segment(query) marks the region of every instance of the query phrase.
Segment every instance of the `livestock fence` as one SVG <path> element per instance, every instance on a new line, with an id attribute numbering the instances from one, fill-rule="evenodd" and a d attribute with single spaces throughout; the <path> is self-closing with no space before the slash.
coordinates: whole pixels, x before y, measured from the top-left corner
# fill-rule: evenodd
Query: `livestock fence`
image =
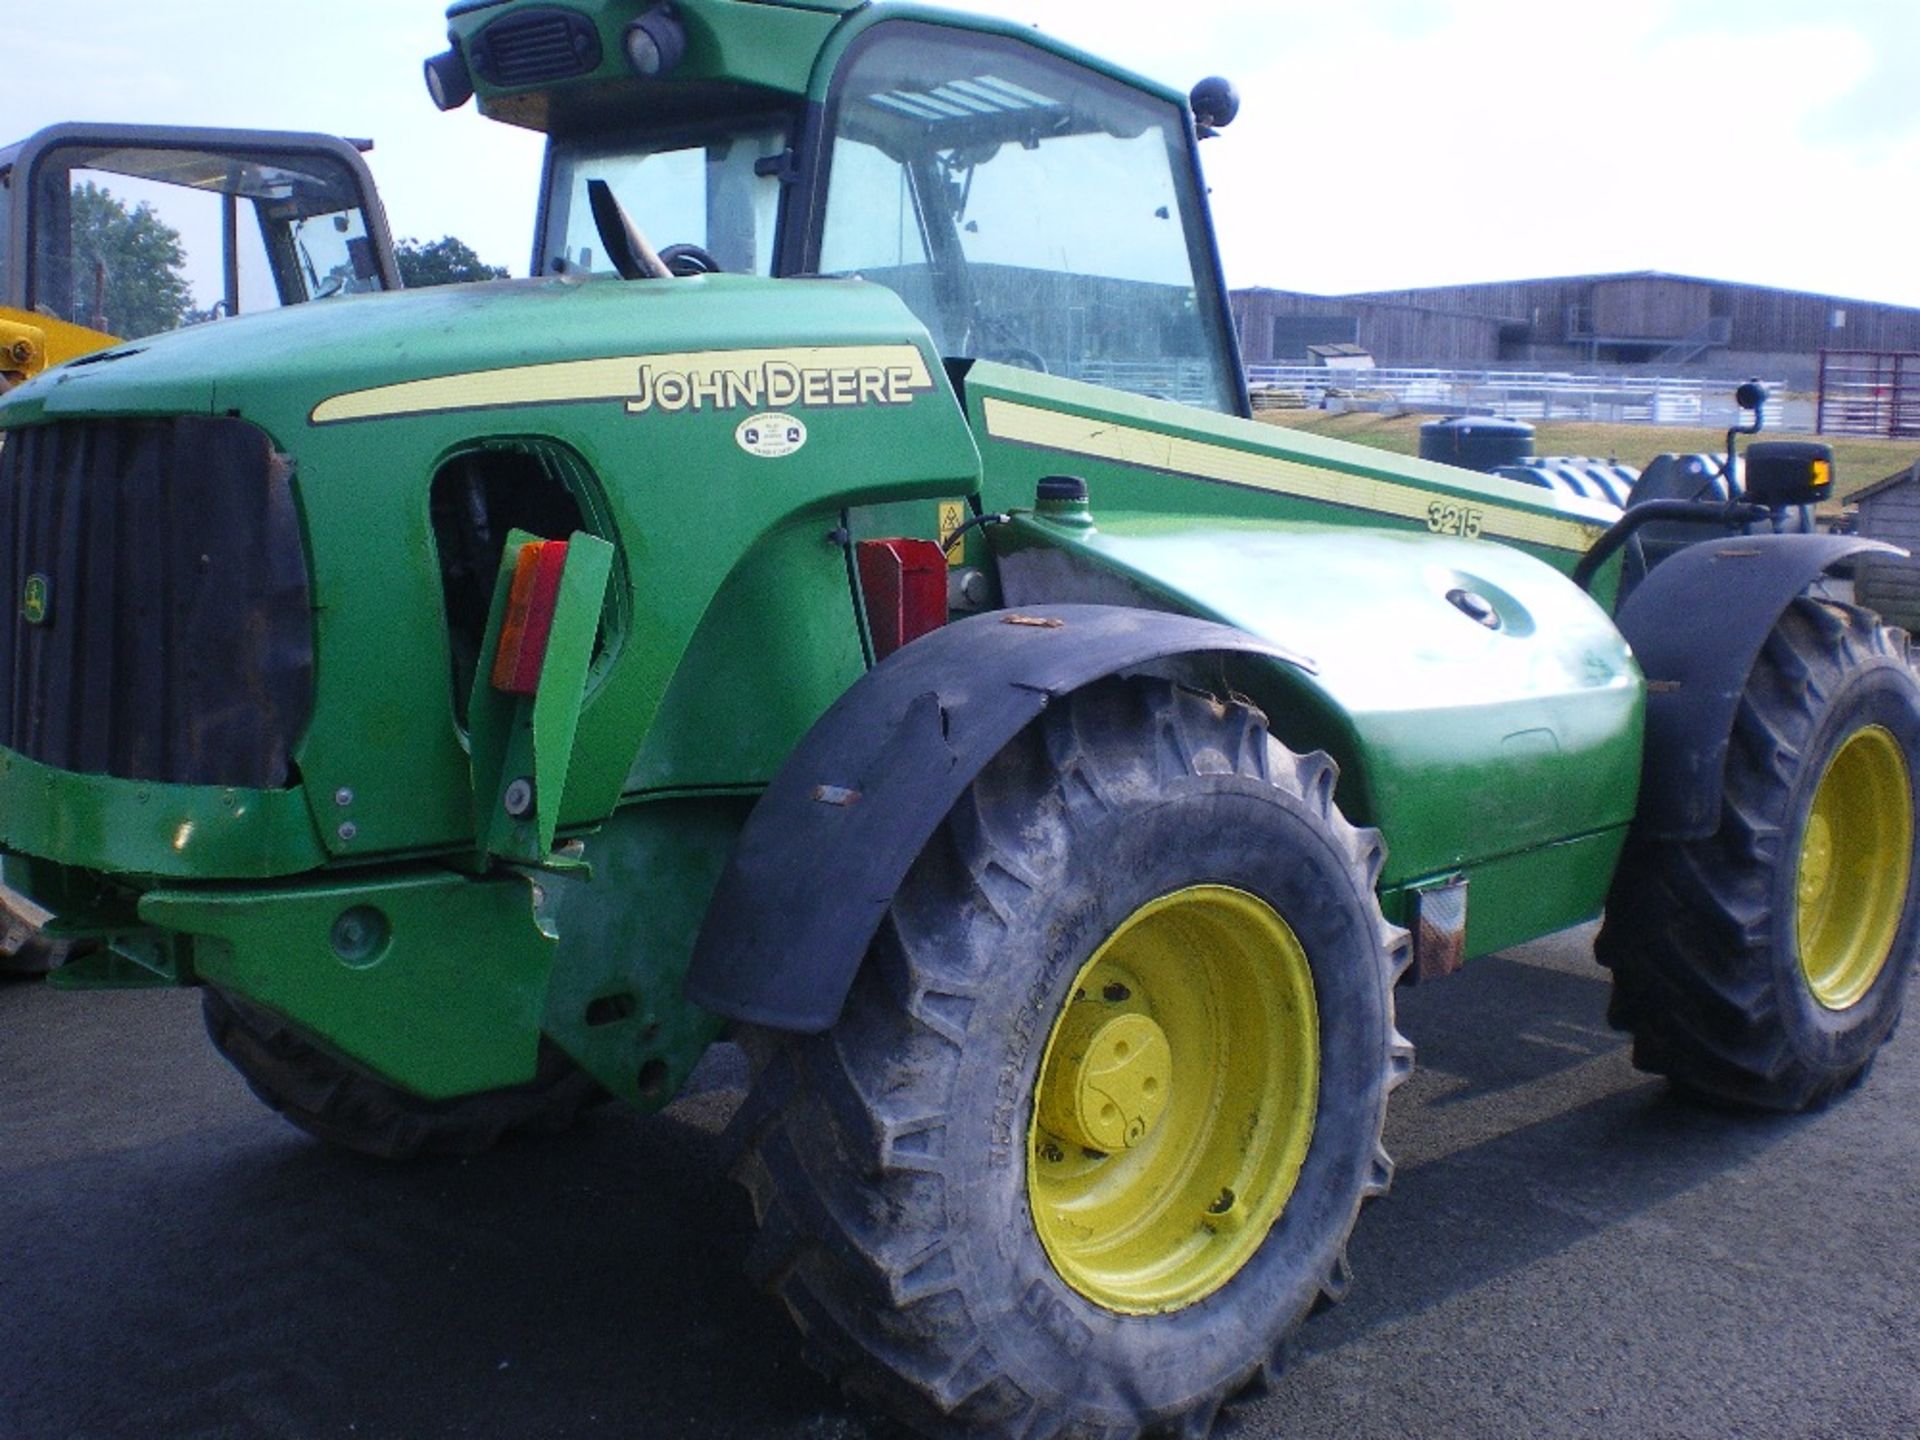
<path id="1" fill-rule="evenodd" d="M 1294 408 L 1390 408 L 1445 414 L 1487 413 L 1514 420 L 1641 424 L 1723 429 L 1741 422 L 1732 394 L 1740 381 L 1721 378 L 1581 374 L 1552 372 L 1387 368 L 1350 370 L 1315 366 L 1249 366 L 1248 379 L 1256 410 Z M 1804 430 L 1812 427 L 1813 405 L 1786 395 L 1783 381 L 1767 381 L 1768 392 L 1776 398 L 1767 415 L 1769 429 Z"/>

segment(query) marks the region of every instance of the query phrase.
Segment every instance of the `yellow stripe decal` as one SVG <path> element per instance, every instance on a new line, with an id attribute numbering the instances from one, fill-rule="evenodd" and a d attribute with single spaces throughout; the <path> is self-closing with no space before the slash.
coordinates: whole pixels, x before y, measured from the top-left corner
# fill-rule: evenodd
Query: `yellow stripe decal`
<path id="1" fill-rule="evenodd" d="M 902 405 L 934 387 L 924 358 L 917 346 L 897 344 L 683 352 L 560 362 L 474 372 L 401 383 L 342 394 L 323 401 L 312 411 L 311 424 L 322 425 L 386 418 L 561 403 L 623 400 L 629 414 Z"/>
<path id="2" fill-rule="evenodd" d="M 1475 495 L 1448 494 L 1410 484 L 1323 468 L 1307 463 L 1091 418 L 1042 409 L 989 396 L 984 401 L 986 429 L 993 438 L 1102 460 L 1215 481 L 1413 520 L 1438 533 L 1498 537 L 1574 552 L 1585 552 L 1605 529 L 1604 525 L 1502 506 Z"/>

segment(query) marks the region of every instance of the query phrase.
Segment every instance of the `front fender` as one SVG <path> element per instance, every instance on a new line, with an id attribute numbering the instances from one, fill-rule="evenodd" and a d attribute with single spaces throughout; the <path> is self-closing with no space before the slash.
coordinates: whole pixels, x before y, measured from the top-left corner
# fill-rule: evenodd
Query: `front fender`
<path id="1" fill-rule="evenodd" d="M 689 1000 L 730 1018 L 808 1034 L 833 1025 L 863 956 L 914 860 L 978 772 L 1053 699 L 1123 670 L 1186 654 L 1240 652 L 1306 665 L 1283 647 L 1230 627 L 1181 615 L 1107 605 L 1049 605 L 972 617 L 923 637 L 868 673 L 841 697 L 794 750 L 752 812 L 707 913 L 684 988 Z"/>
<path id="2" fill-rule="evenodd" d="M 1738 704 L 1765 640 L 1794 597 L 1848 558 L 1867 552 L 1902 553 L 1885 543 L 1850 536 L 1763 535 L 1732 537 L 1687 547 L 1653 570 L 1635 590 L 1616 618 L 1647 679 L 1646 750 L 1637 823 L 1651 839 L 1692 839 L 1714 834 L 1720 821 L 1725 762 Z"/>

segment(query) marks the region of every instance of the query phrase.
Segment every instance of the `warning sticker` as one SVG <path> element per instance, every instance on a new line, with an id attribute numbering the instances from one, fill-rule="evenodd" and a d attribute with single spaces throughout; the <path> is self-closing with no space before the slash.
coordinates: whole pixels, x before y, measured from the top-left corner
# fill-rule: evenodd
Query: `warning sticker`
<path id="1" fill-rule="evenodd" d="M 939 542 L 944 548 L 955 532 L 961 528 L 967 517 L 967 508 L 964 501 L 938 501 L 938 516 L 937 533 Z M 947 550 L 948 564 L 950 568 L 962 565 L 964 546 L 955 546 Z"/>

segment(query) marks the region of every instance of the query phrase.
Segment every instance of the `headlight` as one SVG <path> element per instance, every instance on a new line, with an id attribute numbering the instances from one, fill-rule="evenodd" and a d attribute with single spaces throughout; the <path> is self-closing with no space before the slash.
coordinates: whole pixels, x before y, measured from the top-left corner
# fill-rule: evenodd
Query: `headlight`
<path id="1" fill-rule="evenodd" d="M 625 31 L 624 44 L 628 59 L 637 74 L 645 78 L 654 78 L 670 72 L 684 56 L 686 45 L 685 31 L 670 5 L 660 5 L 634 20 Z"/>
<path id="2" fill-rule="evenodd" d="M 468 67 L 457 49 L 451 49 L 424 61 L 425 82 L 434 104 L 442 111 L 451 111 L 465 104 L 474 95 L 474 87 Z"/>

